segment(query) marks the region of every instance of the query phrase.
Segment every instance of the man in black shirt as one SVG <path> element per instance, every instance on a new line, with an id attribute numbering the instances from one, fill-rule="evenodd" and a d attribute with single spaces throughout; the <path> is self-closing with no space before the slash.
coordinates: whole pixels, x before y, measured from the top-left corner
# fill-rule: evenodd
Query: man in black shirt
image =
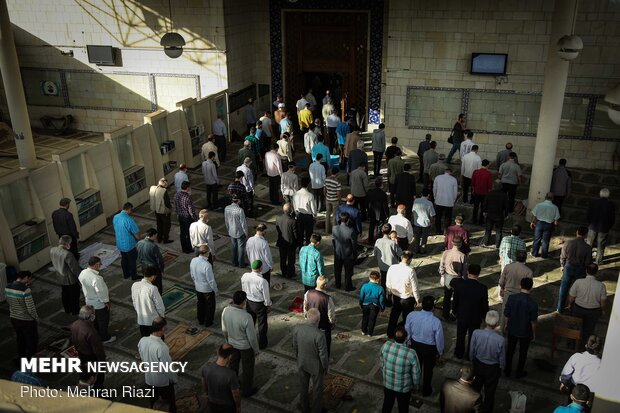
<path id="1" fill-rule="evenodd" d="M 234 370 L 228 367 L 232 358 L 234 349 L 230 344 L 225 343 L 218 349 L 216 363 L 207 365 L 203 368 L 201 373 L 202 381 L 202 391 L 201 398 L 208 399 L 209 411 L 213 412 L 230 413 L 235 413 L 240 411 L 241 398 L 239 382 Z"/>
<path id="2" fill-rule="evenodd" d="M 452 147 L 446 159 L 446 163 L 450 164 L 453 156 L 458 150 L 460 155 L 460 146 L 464 139 L 465 115 L 461 113 L 458 117 L 458 121 L 454 125 L 451 136 L 452 138 Z"/>
<path id="3" fill-rule="evenodd" d="M 409 164 L 404 164 L 403 171 L 396 176 L 394 184 L 395 199 L 397 204 L 402 204 L 406 206 L 405 215 L 411 222 L 412 214 L 412 210 L 414 199 L 416 195 L 416 180 L 414 175 L 410 173 L 411 165 Z"/>
<path id="4" fill-rule="evenodd" d="M 386 165 L 389 163 L 390 159 L 394 158 L 399 151 L 401 150 L 397 145 L 398 141 L 398 137 L 392 137 L 391 140 L 391 145 L 387 147 L 385 151 Z"/>
<path id="5" fill-rule="evenodd" d="M 375 180 L 375 187 L 369 190 L 366 197 L 369 219 L 370 220 L 369 227 L 368 243 L 374 246 L 375 236 L 375 229 L 380 227 L 383 223 L 387 222 L 389 216 L 388 199 L 386 192 L 382 190 L 383 181 L 382 177 Z M 378 236 L 382 236 L 379 233 Z"/>
<path id="6" fill-rule="evenodd" d="M 597 241 L 596 263 L 599 265 L 603 262 L 605 248 L 607 244 L 607 238 L 609 230 L 615 225 L 615 206 L 609 199 L 610 193 L 609 189 L 604 188 L 599 191 L 600 198 L 591 201 L 588 209 L 587 216 L 589 223 L 587 237 L 587 242 L 592 248 L 595 240 Z"/>
<path id="7" fill-rule="evenodd" d="M 294 278 L 295 274 L 295 252 L 298 244 L 297 237 L 297 229 L 291 206 L 289 203 L 285 203 L 282 209 L 283 213 L 276 218 L 276 227 L 278 236 L 276 244 L 279 249 L 280 261 L 280 265 L 282 276 L 286 278 Z"/>
<path id="8" fill-rule="evenodd" d="M 453 301 L 453 311 L 457 319 L 457 335 L 455 349 L 455 356 L 460 359 L 469 354 L 469 346 L 466 354 L 465 351 L 465 337 L 467 334 L 469 343 L 474 330 L 479 329 L 482 322 L 488 310 L 488 288 L 478 281 L 481 270 L 480 264 L 470 264 L 468 268 L 468 276 L 465 278 L 454 278 L 450 284 L 454 290 Z"/>
<path id="9" fill-rule="evenodd" d="M 483 240 L 483 245 L 490 245 L 491 233 L 495 226 L 496 236 L 495 243 L 497 248 L 499 248 L 502 237 L 502 230 L 505 218 L 509 211 L 509 199 L 507 194 L 503 192 L 501 184 L 496 183 L 493 190 L 487 194 L 483 202 L 482 209 L 486 223 L 485 234 Z"/>
<path id="10" fill-rule="evenodd" d="M 71 245 L 69 249 L 74 256 L 79 261 L 78 243 L 79 235 L 74 218 L 71 212 L 68 211 L 71 201 L 69 198 L 62 198 L 59 203 L 60 207 L 52 213 L 52 221 L 54 229 L 59 238 L 63 235 L 67 235 L 71 237 Z"/>
<path id="11" fill-rule="evenodd" d="M 508 335 L 508 343 L 506 353 L 506 360 L 505 373 L 507 377 L 510 377 L 512 366 L 512 359 L 516 349 L 517 341 L 519 344 L 519 356 L 517 367 L 516 377 L 521 378 L 527 375 L 524 369 L 530 341 L 534 340 L 538 313 L 538 304 L 530 297 L 530 293 L 533 286 L 533 280 L 527 277 L 522 279 L 520 283 L 521 289 L 520 293 L 509 295 L 504 312 L 507 321 L 506 328 Z"/>

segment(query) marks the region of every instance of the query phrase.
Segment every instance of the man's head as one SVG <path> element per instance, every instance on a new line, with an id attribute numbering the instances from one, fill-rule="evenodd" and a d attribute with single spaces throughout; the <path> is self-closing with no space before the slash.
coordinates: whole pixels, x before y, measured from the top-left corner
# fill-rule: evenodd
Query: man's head
<path id="1" fill-rule="evenodd" d="M 586 237 L 588 232 L 588 228 L 584 226 L 582 226 L 578 228 L 576 234 L 579 237 L 584 238 Z"/>
<path id="2" fill-rule="evenodd" d="M 532 278 L 526 277 L 521 279 L 520 284 L 521 290 L 524 291 L 530 292 L 533 287 L 533 282 Z"/>
<path id="3" fill-rule="evenodd" d="M 407 340 L 407 333 L 404 326 L 401 325 L 396 328 L 394 338 L 397 343 L 402 344 Z"/>
<path id="4" fill-rule="evenodd" d="M 262 271 L 262 266 L 263 264 L 261 260 L 254 260 L 251 264 L 252 271 L 254 272 L 261 273 Z"/>
<path id="5" fill-rule="evenodd" d="M 348 205 L 352 205 L 355 201 L 355 199 L 353 195 L 352 194 L 348 194 L 346 198 L 346 202 Z"/>
<path id="6" fill-rule="evenodd" d="M 387 223 L 385 224 L 383 224 L 381 228 L 381 231 L 383 235 L 388 235 L 391 233 L 392 229 L 391 224 Z"/>
<path id="7" fill-rule="evenodd" d="M 321 235 L 316 233 L 313 233 L 310 238 L 310 243 L 313 245 L 317 246 L 320 244 L 321 240 Z"/>
<path id="8" fill-rule="evenodd" d="M 59 203 L 60 207 L 65 208 L 69 208 L 71 201 L 69 198 L 64 197 L 60 199 Z"/>
<path id="9" fill-rule="evenodd" d="M 244 160 L 244 165 L 249 168 L 252 163 L 252 159 L 250 157 L 246 157 Z"/>
<path id="10" fill-rule="evenodd" d="M 190 190 L 190 186 L 191 186 L 189 181 L 184 181 L 181 186 L 182 191 L 188 192 Z"/>
<path id="11" fill-rule="evenodd" d="M 337 167 L 333 167 L 331 170 L 331 175 L 333 176 L 337 176 L 339 172 L 339 168 Z"/>
<path id="12" fill-rule="evenodd" d="M 599 195 L 602 198 L 609 198 L 610 194 L 610 192 L 608 188 L 604 188 L 600 190 Z"/>
<path id="13" fill-rule="evenodd" d="M 160 336 L 164 335 L 165 329 L 167 323 L 165 318 L 157 316 L 153 320 L 151 327 L 151 334 L 153 335 Z"/>
<path id="14" fill-rule="evenodd" d="M 466 134 L 468 139 L 473 139 L 474 134 L 471 130 L 467 130 L 467 133 Z M 473 151 L 475 146 L 476 150 L 478 149 L 477 145 L 474 145 L 474 147 L 472 147 L 472 149 Z"/>
<path id="15" fill-rule="evenodd" d="M 552 192 L 548 192 L 545 196 L 545 200 L 553 201 L 554 197 L 554 194 Z"/>
<path id="16" fill-rule="evenodd" d="M 500 317 L 499 318 L 499 313 L 495 310 L 491 310 L 489 311 L 488 311 L 485 317 L 485 322 L 488 328 L 495 328 L 498 326 Z"/>
<path id="17" fill-rule="evenodd" d="M 430 133 L 425 135 L 425 139 L 426 141 L 430 141 L 432 137 L 432 136 Z"/>
<path id="18" fill-rule="evenodd" d="M 514 236 L 519 236 L 521 231 L 521 226 L 518 224 L 516 224 L 512 226 L 511 230 L 511 234 Z"/>
<path id="19" fill-rule="evenodd" d="M 235 174 L 235 180 L 240 180 L 244 178 L 245 174 L 244 175 L 243 171 L 236 171 Z"/>
<path id="20" fill-rule="evenodd" d="M 243 142 L 243 146 L 246 147 L 248 147 L 249 148 L 251 143 L 249 142 L 251 141 L 246 140 Z"/>
<path id="21" fill-rule="evenodd" d="M 89 258 L 88 263 L 89 268 L 93 269 L 98 270 L 100 269 L 102 264 L 101 259 L 97 256 L 93 256 Z"/>
<path id="22" fill-rule="evenodd" d="M 257 235 L 264 236 L 265 233 L 267 229 L 267 227 L 264 223 L 260 223 L 255 227 L 256 233 Z"/>
<path id="23" fill-rule="evenodd" d="M 432 295 L 427 295 L 422 298 L 422 309 L 425 311 L 431 311 L 434 307 L 435 299 Z"/>
<path id="24" fill-rule="evenodd" d="M 599 268 L 597 264 L 595 263 L 591 263 L 586 267 L 586 271 L 587 275 L 590 275 L 595 276 L 597 273 Z"/>
<path id="25" fill-rule="evenodd" d="M 69 249 L 71 245 L 72 240 L 71 236 L 67 235 L 63 235 L 59 237 L 59 246 L 61 246 L 65 248 L 65 249 Z"/>
<path id="26" fill-rule="evenodd" d="M 240 306 L 244 305 L 246 301 L 247 297 L 247 295 L 244 291 L 240 290 L 236 291 L 233 295 L 233 304 Z"/>
<path id="27" fill-rule="evenodd" d="M 424 188 L 423 188 L 422 192 L 422 196 L 427 198 L 429 197 L 431 193 L 430 188 L 426 187 Z"/>
<path id="28" fill-rule="evenodd" d="M 505 146 L 505 147 L 507 150 L 511 150 L 513 148 L 513 144 L 511 142 L 507 142 Z"/>
<path id="29" fill-rule="evenodd" d="M 318 135 L 317 137 L 317 141 L 321 143 L 325 140 L 324 139 L 322 135 Z"/>
<path id="30" fill-rule="evenodd" d="M 208 159 L 212 161 L 215 159 L 216 153 L 214 151 L 210 151 L 208 154 Z"/>
<path id="31" fill-rule="evenodd" d="M 369 274 L 369 279 L 370 281 L 375 283 L 379 283 L 381 278 L 380 272 L 376 271 L 371 271 Z"/>
<path id="32" fill-rule="evenodd" d="M 256 132 L 256 127 L 254 126 L 253 125 L 250 129 L 250 135 L 254 135 Z"/>
<path id="33" fill-rule="evenodd" d="M 307 188 L 310 183 L 311 180 L 310 179 L 308 176 L 305 176 L 301 178 L 300 183 L 300 188 Z"/>
<path id="34" fill-rule="evenodd" d="M 168 182 L 166 178 L 164 176 L 162 179 L 161 177 L 158 183 L 158 184 L 160 187 L 167 188 L 168 186 Z"/>
<path id="35" fill-rule="evenodd" d="M 485 160 L 482 160 L 481 165 L 486 168 L 490 163 L 491 162 L 487 159 L 483 159 Z"/>
<path id="36" fill-rule="evenodd" d="M 182 171 L 186 171 L 187 169 L 187 165 L 185 163 L 181 163 L 179 167 L 179 170 Z"/>
<path id="37" fill-rule="evenodd" d="M 234 353 L 234 349 L 230 344 L 226 343 L 223 343 L 218 349 L 217 354 L 218 358 L 221 363 L 221 364 L 228 365 L 230 362 Z"/>
<path id="38" fill-rule="evenodd" d="M 398 138 L 396 137 L 392 137 L 391 139 L 391 143 L 394 145 L 396 145 L 398 142 Z"/>
<path id="39" fill-rule="evenodd" d="M 403 165 L 403 170 L 407 172 L 411 169 L 411 165 L 407 163 Z"/>
<path id="40" fill-rule="evenodd" d="M 146 236 L 148 239 L 152 241 L 156 240 L 158 232 L 157 231 L 155 228 L 149 228 L 146 232 Z"/>
<path id="41" fill-rule="evenodd" d="M 208 222 L 208 211 L 207 209 L 203 209 L 199 211 L 199 219 L 204 222 Z"/>
<path id="42" fill-rule="evenodd" d="M 403 204 L 399 204 L 397 207 L 397 213 L 401 215 L 404 215 L 406 211 L 406 206 Z"/>
<path id="43" fill-rule="evenodd" d="M 285 203 L 282 208 L 283 213 L 288 215 L 290 213 L 291 209 L 291 204 L 289 203 Z"/>
<path id="44" fill-rule="evenodd" d="M 318 325 L 318 324 L 320 320 L 320 313 L 318 309 L 316 308 L 312 308 L 307 311 L 306 316 L 307 321 L 311 324 Z"/>
<path id="45" fill-rule="evenodd" d="M 559 165 L 562 166 L 566 166 L 567 162 L 567 160 L 563 158 L 559 160 Z"/>
<path id="46" fill-rule="evenodd" d="M 586 351 L 587 351 L 591 354 L 599 355 L 602 353 L 603 347 L 602 349 L 603 345 L 601 338 L 595 335 L 591 335 L 588 339 L 585 345 Z"/>
<path id="47" fill-rule="evenodd" d="M 231 196 L 231 204 L 235 204 L 239 205 L 241 203 L 241 199 L 235 194 Z"/>
<path id="48" fill-rule="evenodd" d="M 326 277 L 322 275 L 316 279 L 316 288 L 321 289 L 325 289 L 327 286 L 327 277 Z"/>
<path id="49" fill-rule="evenodd" d="M 133 211 L 133 204 L 129 202 L 126 202 L 123 206 L 123 212 L 124 210 L 127 214 L 131 214 Z"/>
<path id="50" fill-rule="evenodd" d="M 459 379 L 468 383 L 472 383 L 474 379 L 474 375 L 473 368 L 470 366 L 465 366 L 461 367 L 459 371 Z"/>
<path id="51" fill-rule="evenodd" d="M 465 115 L 462 113 L 461 112 L 458 116 L 458 120 L 460 121 L 464 121 L 465 119 Z"/>
<path id="52" fill-rule="evenodd" d="M 214 142 L 215 138 L 216 137 L 212 134 L 209 134 L 207 138 L 207 141 Z"/>
<path id="53" fill-rule="evenodd" d="M 453 238 L 452 243 L 453 249 L 455 246 L 458 250 L 463 244 L 463 238 L 461 237 L 455 237 L 456 238 Z"/>
<path id="54" fill-rule="evenodd" d="M 80 308 L 78 316 L 79 319 L 84 320 L 93 321 L 95 317 L 95 311 L 93 307 L 89 305 L 85 305 Z"/>
<path id="55" fill-rule="evenodd" d="M 511 152 L 509 155 L 509 159 L 514 160 L 512 161 L 516 160 L 517 156 L 518 155 L 514 152 Z"/>
<path id="56" fill-rule="evenodd" d="M 481 270 L 481 269 L 480 265 L 476 264 L 470 264 L 468 267 L 468 274 L 469 278 L 475 278 L 477 279 L 480 274 Z"/>
<path id="57" fill-rule="evenodd" d="M 462 225 L 464 221 L 464 219 L 462 215 L 457 215 L 455 218 L 455 223 L 458 225 Z"/>
<path id="58" fill-rule="evenodd" d="M 295 168 L 296 166 L 294 162 L 290 162 L 288 166 L 288 171 L 293 172 L 295 171 Z"/>
<path id="59" fill-rule="evenodd" d="M 515 256 L 516 254 L 516 259 L 518 262 L 525 263 L 527 258 L 527 254 L 526 251 L 522 250 L 517 250 Z"/>
<path id="60" fill-rule="evenodd" d="M 571 393 L 570 397 L 573 402 L 582 406 L 585 406 L 589 404 L 590 394 L 590 390 L 587 385 L 583 384 L 576 384 Z"/>
<path id="61" fill-rule="evenodd" d="M 341 212 L 340 215 L 341 224 L 343 224 L 348 225 L 350 218 L 350 217 L 349 213 L 345 212 Z"/>
<path id="62" fill-rule="evenodd" d="M 412 253 L 409 251 L 404 251 L 401 258 L 401 262 L 405 263 L 408 265 L 409 265 L 413 257 Z"/>
<path id="63" fill-rule="evenodd" d="M 203 256 L 204 257 L 208 256 L 209 252 L 209 248 L 208 245 L 204 244 L 200 244 L 198 248 L 198 252 L 199 256 Z"/>
<path id="64" fill-rule="evenodd" d="M 478 145 L 473 145 L 471 149 L 472 152 L 476 152 L 477 153 L 479 149 Z"/>
<path id="65" fill-rule="evenodd" d="M 159 268 L 153 265 L 149 265 L 144 268 L 144 278 L 151 282 L 151 283 L 154 282 L 157 277 L 159 273 Z"/>
<path id="66" fill-rule="evenodd" d="M 316 154 L 316 161 L 320 163 L 322 161 L 323 157 L 324 156 L 320 153 Z"/>
<path id="67" fill-rule="evenodd" d="M 431 149 L 435 149 L 437 145 L 437 142 L 435 141 L 431 141 L 430 143 L 430 147 Z"/>
<path id="68" fill-rule="evenodd" d="M 24 284 L 28 285 L 31 283 L 32 277 L 32 272 L 27 270 L 23 270 L 25 271 L 20 271 L 17 273 L 16 280 Z"/>

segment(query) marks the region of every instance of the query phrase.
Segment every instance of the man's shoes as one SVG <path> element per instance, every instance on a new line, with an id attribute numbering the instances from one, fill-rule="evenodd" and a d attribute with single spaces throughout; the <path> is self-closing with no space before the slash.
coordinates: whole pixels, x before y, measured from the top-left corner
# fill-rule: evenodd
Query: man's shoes
<path id="1" fill-rule="evenodd" d="M 368 334 L 363 331 L 361 332 L 362 336 L 368 336 L 366 335 Z"/>
<path id="2" fill-rule="evenodd" d="M 162 242 L 165 244 L 169 244 L 174 242 L 174 240 L 166 240 Z"/>
<path id="3" fill-rule="evenodd" d="M 243 397 L 247 398 L 251 397 L 258 392 L 258 388 L 254 387 L 252 387 L 249 391 L 243 394 Z"/>
<path id="4" fill-rule="evenodd" d="M 111 336 L 108 340 L 101 342 L 104 344 L 109 344 L 115 342 L 117 338 L 116 336 Z"/>

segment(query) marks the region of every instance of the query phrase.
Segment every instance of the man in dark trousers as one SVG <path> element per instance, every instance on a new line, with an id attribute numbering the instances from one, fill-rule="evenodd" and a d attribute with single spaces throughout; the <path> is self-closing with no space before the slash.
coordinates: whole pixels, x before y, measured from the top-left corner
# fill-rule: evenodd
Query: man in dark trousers
<path id="1" fill-rule="evenodd" d="M 587 239 L 588 244 L 593 247 L 596 239 L 596 264 L 600 265 L 603 261 L 605 248 L 607 244 L 607 240 L 609 231 L 615 224 L 615 205 L 609 200 L 610 192 L 608 188 L 602 188 L 599 193 L 599 199 L 592 200 L 588 208 L 587 216 L 589 225 Z"/>
<path id="2" fill-rule="evenodd" d="M 416 195 L 416 180 L 414 175 L 410 172 L 411 168 L 411 164 L 404 164 L 403 170 L 404 171 L 395 176 L 394 188 L 395 196 L 397 204 L 403 204 L 406 206 L 405 215 L 411 221 L 413 201 Z"/>
<path id="3" fill-rule="evenodd" d="M 341 287 L 341 279 L 342 269 L 344 266 L 345 278 L 345 291 L 353 291 L 354 289 L 352 282 L 354 263 L 357 256 L 357 249 L 355 233 L 353 228 L 349 226 L 349 214 L 343 211 L 340 215 L 340 224 L 334 227 L 332 231 L 335 263 L 334 264 L 335 285 L 339 290 Z"/>
<path id="4" fill-rule="evenodd" d="M 59 203 L 60 207 L 52 213 L 52 221 L 54 229 L 59 238 L 63 235 L 69 235 L 71 238 L 71 242 L 70 251 L 79 262 L 78 243 L 79 235 L 73 215 L 69 210 L 71 200 L 68 198 L 62 198 Z"/>
<path id="5" fill-rule="evenodd" d="M 562 274 L 557 309 L 560 314 L 566 307 L 566 301 L 568 297 L 568 292 L 575 280 L 585 278 L 586 274 L 586 267 L 592 263 L 592 247 L 585 242 L 585 237 L 588 231 L 586 227 L 579 227 L 576 233 L 576 238 L 565 242 L 562 246 L 560 258 L 560 262 Z"/>
<path id="6" fill-rule="evenodd" d="M 197 215 L 190 193 L 190 182 L 186 181 L 181 184 L 181 190 L 177 192 L 174 197 L 174 202 L 179 221 L 180 231 L 180 239 L 182 250 L 185 254 L 194 253 L 194 249 L 192 246 L 189 234 L 189 228 L 191 224 L 197 220 Z"/>
<path id="7" fill-rule="evenodd" d="M 527 374 L 524 368 L 530 342 L 535 338 L 536 325 L 538 314 L 538 304 L 529 296 L 533 286 L 533 280 L 530 278 L 523 278 L 520 283 L 521 289 L 520 293 L 509 295 L 504 312 L 507 321 L 506 330 L 508 334 L 508 343 L 506 353 L 506 362 L 505 373 L 507 377 L 510 377 L 512 368 L 512 359 L 515 352 L 517 343 L 519 344 L 519 357 L 517 365 L 516 378 L 524 378 Z"/>
<path id="8" fill-rule="evenodd" d="M 327 278 L 324 276 L 319 276 L 316 281 L 316 287 L 307 291 L 304 296 L 304 301 L 303 308 L 306 313 L 311 309 L 318 309 L 320 316 L 320 320 L 318 324 L 318 328 L 323 331 L 325 336 L 328 355 L 331 353 L 331 334 L 332 330 L 335 326 L 335 305 L 333 299 L 326 291 L 327 283 Z"/>
<path id="9" fill-rule="evenodd" d="M 465 347 L 465 338 L 466 334 L 470 343 L 473 331 L 479 328 L 484 317 L 488 310 L 488 288 L 478 281 L 481 270 L 480 264 L 470 264 L 468 267 L 468 273 L 467 277 L 462 279 L 456 278 L 452 280 L 451 285 L 454 291 L 453 306 L 453 312 L 457 319 L 457 335 L 454 355 L 460 359 L 466 356 Z"/>
<path id="10" fill-rule="evenodd" d="M 71 341 L 78 353 L 82 366 L 89 362 L 102 362 L 106 360 L 106 356 L 104 348 L 99 335 L 93 324 L 95 317 L 95 311 L 93 306 L 85 305 L 80 308 L 78 320 L 74 321 L 71 325 Z M 104 377 L 104 373 L 98 373 L 96 381 L 93 387 L 97 389 L 102 388 Z"/>
<path id="11" fill-rule="evenodd" d="M 386 192 L 382 190 L 383 183 L 383 179 L 378 177 L 375 181 L 375 187 L 369 190 L 366 197 L 369 219 L 369 224 L 368 243 L 372 246 L 376 238 L 375 233 L 379 231 L 382 224 L 386 222 L 389 216 L 388 199 Z M 381 233 L 377 233 L 378 237 L 380 237 Z"/>
<path id="12" fill-rule="evenodd" d="M 77 315 L 80 309 L 80 292 L 81 288 L 78 279 L 81 269 L 77 260 L 70 251 L 71 237 L 67 235 L 62 235 L 59 240 L 59 246 L 50 248 L 50 257 L 52 264 L 58 275 L 62 290 L 61 297 L 65 313 L 73 315 Z"/>
<path id="13" fill-rule="evenodd" d="M 459 370 L 459 379 L 446 379 L 442 387 L 440 395 L 440 413 L 476 413 L 480 411 L 482 400 L 480 393 L 473 385 L 474 381 L 474 375 L 472 367 L 468 366 L 464 366 Z"/>
<path id="14" fill-rule="evenodd" d="M 495 228 L 496 234 L 495 244 L 498 249 L 500 245 L 502 236 L 502 230 L 505 218 L 508 214 L 509 210 L 509 200 L 508 195 L 504 192 L 502 190 L 501 184 L 496 184 L 493 190 L 489 192 L 483 202 L 482 210 L 486 220 L 485 234 L 483 240 L 483 245 L 490 245 L 491 233 L 493 228 Z"/>
<path id="15" fill-rule="evenodd" d="M 419 184 L 423 182 L 424 165 L 423 159 L 424 153 L 431 148 L 430 146 L 432 135 L 426 133 L 425 140 L 420 142 L 417 153 L 419 159 L 420 167 L 418 180 Z"/>
<path id="16" fill-rule="evenodd" d="M 30 359 L 37 352 L 38 340 L 38 315 L 30 287 L 32 276 L 31 271 L 21 271 L 17 273 L 16 280 L 6 286 L 6 300 L 9 306 L 9 318 L 16 334 L 16 338 L 18 357 Z"/>
<path id="17" fill-rule="evenodd" d="M 276 227 L 278 236 L 276 246 L 279 248 L 280 264 L 282 276 L 286 278 L 294 278 L 295 274 L 295 252 L 298 244 L 297 235 L 297 227 L 291 205 L 289 203 L 285 203 L 282 209 L 283 213 L 276 218 Z"/>

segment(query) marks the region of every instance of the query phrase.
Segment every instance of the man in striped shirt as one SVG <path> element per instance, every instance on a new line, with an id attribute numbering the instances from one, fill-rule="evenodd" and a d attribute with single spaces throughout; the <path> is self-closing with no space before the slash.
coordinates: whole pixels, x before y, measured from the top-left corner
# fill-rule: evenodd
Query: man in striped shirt
<path id="1" fill-rule="evenodd" d="M 325 226 L 327 234 L 331 233 L 331 229 L 335 219 L 332 216 L 333 212 L 338 208 L 340 201 L 341 184 L 338 180 L 339 169 L 335 166 L 331 171 L 331 175 L 325 179 L 323 188 L 325 193 L 326 207 L 326 222 Z"/>
<path id="2" fill-rule="evenodd" d="M 9 314 L 11 323 L 15 331 L 17 338 L 18 357 L 30 359 L 36 352 L 38 343 L 38 329 L 37 324 L 38 316 L 30 287 L 32 273 L 29 271 L 20 271 L 15 281 L 7 285 L 5 290 L 7 301 L 9 305 Z"/>
<path id="3" fill-rule="evenodd" d="M 183 253 L 192 253 L 195 251 L 192 247 L 189 231 L 190 224 L 197 220 L 197 216 L 190 193 L 190 182 L 186 181 L 181 184 L 181 191 L 177 192 L 174 197 L 174 202 L 179 221 L 180 231 L 180 241 Z"/>

